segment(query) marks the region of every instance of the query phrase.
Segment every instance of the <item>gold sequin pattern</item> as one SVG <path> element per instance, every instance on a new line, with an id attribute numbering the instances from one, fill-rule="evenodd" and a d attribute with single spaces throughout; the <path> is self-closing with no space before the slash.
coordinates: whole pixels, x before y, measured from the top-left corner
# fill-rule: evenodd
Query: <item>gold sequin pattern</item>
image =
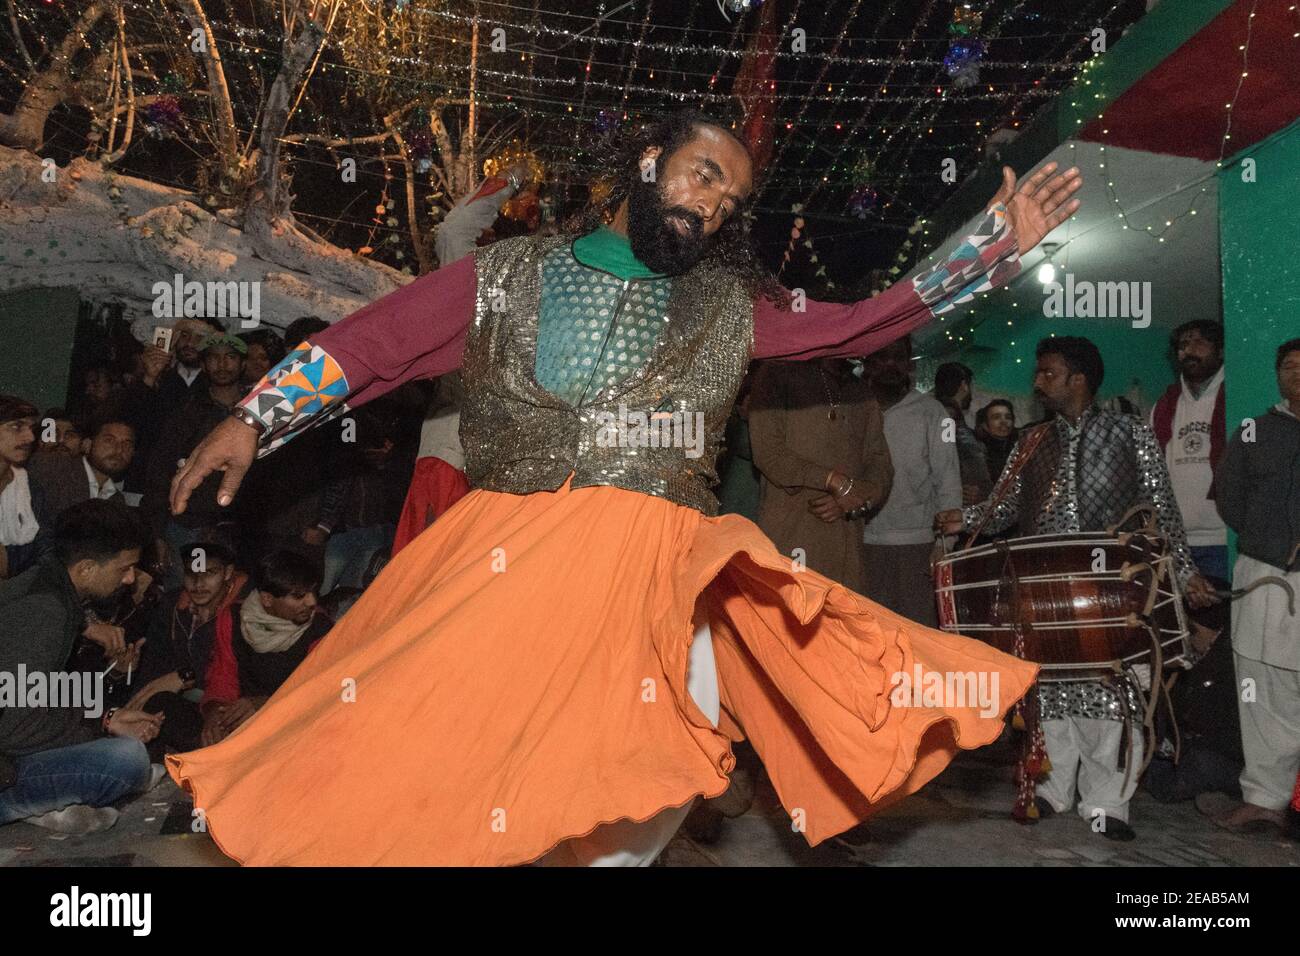
<path id="1" fill-rule="evenodd" d="M 558 489 L 573 471 L 572 488 L 605 485 L 655 495 L 713 516 L 717 511 L 715 462 L 729 415 L 753 349 L 753 307 L 751 297 L 735 279 L 702 265 L 673 280 L 665 324 L 647 360 L 623 379 L 604 382 L 577 407 L 548 392 L 536 380 L 535 363 L 543 262 L 549 253 L 570 246 L 574 237 L 522 237 L 505 240 L 475 250 L 477 289 L 474 319 L 468 331 L 461 367 L 465 391 L 460 430 L 470 486 L 518 494 Z M 683 447 L 647 447 L 598 441 L 603 426 L 623 412 L 703 414 L 703 454 L 692 458 Z"/>

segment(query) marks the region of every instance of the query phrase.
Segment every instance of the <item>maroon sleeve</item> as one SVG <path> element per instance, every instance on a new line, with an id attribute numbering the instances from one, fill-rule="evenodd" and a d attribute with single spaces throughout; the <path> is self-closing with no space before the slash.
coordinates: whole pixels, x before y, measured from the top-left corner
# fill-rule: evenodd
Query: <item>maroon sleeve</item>
<path id="1" fill-rule="evenodd" d="M 824 357 L 858 357 L 877 351 L 929 321 L 933 317 L 971 300 L 977 294 L 1007 283 L 1019 270 L 1018 244 L 1001 203 L 992 208 L 944 262 L 896 283 L 881 294 L 853 303 L 830 303 L 793 297 L 791 311 L 784 311 L 765 298 L 755 302 L 753 358 L 810 359 Z"/>
<path id="2" fill-rule="evenodd" d="M 438 376 L 459 368 L 467 330 L 474 314 L 476 290 L 475 256 L 468 256 L 426 275 L 351 314 L 297 346 L 259 381 L 241 403 L 268 427 L 268 438 L 260 453 L 264 455 L 306 428 L 375 399 L 410 380 Z"/>

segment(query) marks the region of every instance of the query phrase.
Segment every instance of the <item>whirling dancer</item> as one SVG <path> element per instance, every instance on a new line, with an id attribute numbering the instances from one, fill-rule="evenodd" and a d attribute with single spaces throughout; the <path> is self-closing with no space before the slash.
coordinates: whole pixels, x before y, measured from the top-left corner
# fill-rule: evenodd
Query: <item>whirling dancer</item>
<path id="1" fill-rule="evenodd" d="M 751 357 L 860 357 L 1016 273 L 1021 255 L 1076 210 L 1077 170 L 1056 176 L 1051 163 L 1017 188 L 1010 168 L 980 225 L 949 259 L 872 299 L 848 305 L 806 301 L 775 284 L 751 251 L 746 212 L 754 191 L 747 149 L 715 120 L 685 111 L 668 116 L 625 150 L 612 189 L 579 236 L 509 238 L 418 280 L 300 344 L 190 457 L 173 482 L 173 510 L 220 479 L 219 501 L 230 501 L 251 461 L 311 423 L 356 407 L 410 379 L 461 370 L 465 391 L 461 428 L 471 492 L 403 550 L 256 717 L 219 745 L 169 758 L 170 772 L 191 791 L 222 851 L 251 864 L 648 864 L 667 843 L 696 795 L 721 794 L 734 761 L 729 742 L 750 737 L 797 829 L 814 845 L 934 778 L 958 750 L 994 741 L 1004 712 L 1032 685 L 1037 667 L 979 643 L 917 626 L 780 554 L 748 519 L 716 514 L 713 462 L 730 408 Z M 930 672 L 986 672 L 1001 689 L 993 705 L 905 707 L 891 703 L 892 675 Z M 832 472 L 826 490 L 848 495 L 847 479 Z"/>

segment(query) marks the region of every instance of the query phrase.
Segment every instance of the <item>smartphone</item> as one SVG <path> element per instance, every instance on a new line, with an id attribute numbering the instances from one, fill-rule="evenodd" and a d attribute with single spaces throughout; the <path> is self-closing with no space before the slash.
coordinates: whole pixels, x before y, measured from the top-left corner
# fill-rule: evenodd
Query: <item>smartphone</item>
<path id="1" fill-rule="evenodd" d="M 154 328 L 152 343 L 154 346 L 166 352 L 170 352 L 173 330 L 168 327 L 159 326 Z"/>

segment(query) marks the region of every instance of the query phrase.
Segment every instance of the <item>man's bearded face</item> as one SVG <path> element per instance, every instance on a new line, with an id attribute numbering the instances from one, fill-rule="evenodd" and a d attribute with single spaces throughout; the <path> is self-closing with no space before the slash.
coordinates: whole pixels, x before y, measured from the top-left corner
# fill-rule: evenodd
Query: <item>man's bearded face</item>
<path id="1" fill-rule="evenodd" d="M 634 253 L 645 265 L 659 273 L 674 275 L 684 273 L 712 252 L 718 240 L 717 234 L 727 220 L 739 214 L 753 187 L 752 164 L 744 146 L 727 131 L 708 125 L 698 125 L 692 138 L 667 155 L 657 150 L 649 150 L 641 157 L 647 171 L 655 173 L 651 182 L 641 168 L 634 171 L 628 202 L 628 237 Z"/>
<path id="2" fill-rule="evenodd" d="M 633 252 L 639 260 L 655 272 L 678 276 L 693 267 L 716 244 L 716 234 L 705 237 L 703 220 L 700 215 L 682 206 L 667 206 L 658 177 L 648 183 L 639 175 L 634 182 L 629 196 L 628 217 L 628 235 Z"/>

